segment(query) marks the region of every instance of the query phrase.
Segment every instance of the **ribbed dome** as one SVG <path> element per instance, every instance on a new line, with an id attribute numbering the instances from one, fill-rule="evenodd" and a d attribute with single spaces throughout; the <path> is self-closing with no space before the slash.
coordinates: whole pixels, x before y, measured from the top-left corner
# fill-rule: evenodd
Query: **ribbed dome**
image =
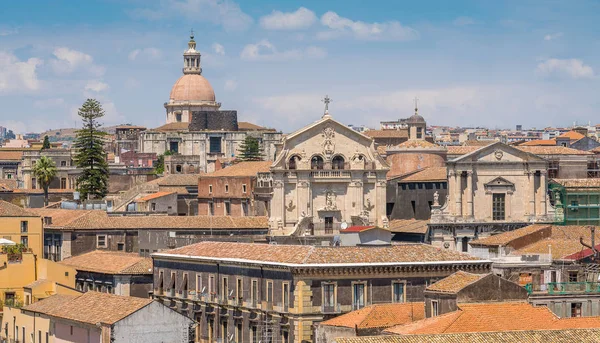
<path id="1" fill-rule="evenodd" d="M 425 121 L 423 117 L 418 114 L 415 114 L 408 118 L 407 122 L 411 124 L 418 124 L 425 123 Z"/>
<path id="2" fill-rule="evenodd" d="M 180 77 L 175 83 L 170 94 L 170 99 L 176 101 L 215 101 L 215 94 L 213 89 L 207 79 L 200 75 L 196 74 L 187 74 Z"/>

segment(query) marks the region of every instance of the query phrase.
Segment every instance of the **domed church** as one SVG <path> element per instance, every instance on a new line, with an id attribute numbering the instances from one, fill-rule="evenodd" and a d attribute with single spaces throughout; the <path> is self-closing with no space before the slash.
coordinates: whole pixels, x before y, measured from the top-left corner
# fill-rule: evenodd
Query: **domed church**
<path id="1" fill-rule="evenodd" d="M 174 84 L 169 95 L 169 100 L 163 104 L 166 111 L 166 124 L 154 129 L 150 129 L 140 134 L 139 144 L 141 152 L 161 155 L 168 151 L 174 154 L 165 157 L 165 173 L 172 174 L 187 174 L 214 171 L 217 159 L 223 162 L 236 158 L 239 153 L 239 147 L 248 134 L 258 139 L 265 160 L 273 160 L 275 153 L 275 145 L 281 141 L 282 133 L 273 129 L 262 127 L 246 122 L 238 122 L 237 110 L 221 110 L 221 103 L 217 102 L 214 90 L 209 81 L 202 75 L 201 54 L 196 48 L 196 43 L 192 32 L 187 48 L 183 54 L 183 74 Z"/>

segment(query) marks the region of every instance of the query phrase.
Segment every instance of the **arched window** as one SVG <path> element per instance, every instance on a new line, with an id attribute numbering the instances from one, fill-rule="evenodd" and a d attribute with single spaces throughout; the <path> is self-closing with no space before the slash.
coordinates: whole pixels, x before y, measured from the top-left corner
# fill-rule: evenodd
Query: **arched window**
<path id="1" fill-rule="evenodd" d="M 182 166 L 180 165 L 176 165 L 176 171 L 177 173 L 181 173 L 182 171 Z"/>
<path id="2" fill-rule="evenodd" d="M 335 156 L 332 160 L 332 169 L 344 169 L 345 160 L 344 159 L 342 156 L 338 155 L 339 156 Z"/>
<path id="3" fill-rule="evenodd" d="M 311 169 L 323 169 L 323 163 L 324 165 L 323 158 L 319 156 L 318 156 L 313 156 L 311 160 Z"/>
<path id="4" fill-rule="evenodd" d="M 288 168 L 289 169 L 297 169 L 297 161 L 300 161 L 301 158 L 299 156 L 295 155 L 289 159 Z"/>

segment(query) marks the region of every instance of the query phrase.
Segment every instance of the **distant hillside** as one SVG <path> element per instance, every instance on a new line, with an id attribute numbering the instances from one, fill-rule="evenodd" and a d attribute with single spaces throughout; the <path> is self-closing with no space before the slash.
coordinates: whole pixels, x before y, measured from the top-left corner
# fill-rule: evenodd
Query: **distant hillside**
<path id="1" fill-rule="evenodd" d="M 48 136 L 51 141 L 75 140 L 76 132 L 80 128 L 62 128 L 60 129 L 49 130 L 41 133 L 40 136 L 42 139 L 45 135 L 49 135 Z M 115 128 L 120 125 L 114 125 L 112 126 L 104 127 L 101 129 L 110 134 L 115 134 Z"/>

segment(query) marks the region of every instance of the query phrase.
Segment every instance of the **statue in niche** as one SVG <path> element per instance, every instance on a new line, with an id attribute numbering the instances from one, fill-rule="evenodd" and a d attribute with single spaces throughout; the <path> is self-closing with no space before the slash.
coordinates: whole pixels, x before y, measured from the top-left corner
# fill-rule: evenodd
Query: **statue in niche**
<path id="1" fill-rule="evenodd" d="M 325 193 L 325 210 L 335 210 L 337 209 L 336 200 L 336 194 L 330 189 L 328 189 Z"/>
<path id="2" fill-rule="evenodd" d="M 287 204 L 286 209 L 288 212 L 292 212 L 296 207 L 293 202 L 293 200 L 290 200 L 288 206 Z"/>
<path id="3" fill-rule="evenodd" d="M 369 213 L 373 210 L 375 206 L 372 204 L 371 203 L 370 199 L 367 198 L 363 207 L 365 212 L 368 213 Z"/>
<path id="4" fill-rule="evenodd" d="M 439 195 L 438 191 L 436 191 L 433 196 L 433 206 L 437 206 L 441 205 L 439 203 Z"/>
<path id="5" fill-rule="evenodd" d="M 322 136 L 324 140 L 322 144 L 323 148 L 323 153 L 327 156 L 331 155 L 334 153 L 335 149 L 335 144 L 333 140 L 335 136 L 335 132 L 333 128 L 331 127 L 326 127 L 323 131 Z"/>

